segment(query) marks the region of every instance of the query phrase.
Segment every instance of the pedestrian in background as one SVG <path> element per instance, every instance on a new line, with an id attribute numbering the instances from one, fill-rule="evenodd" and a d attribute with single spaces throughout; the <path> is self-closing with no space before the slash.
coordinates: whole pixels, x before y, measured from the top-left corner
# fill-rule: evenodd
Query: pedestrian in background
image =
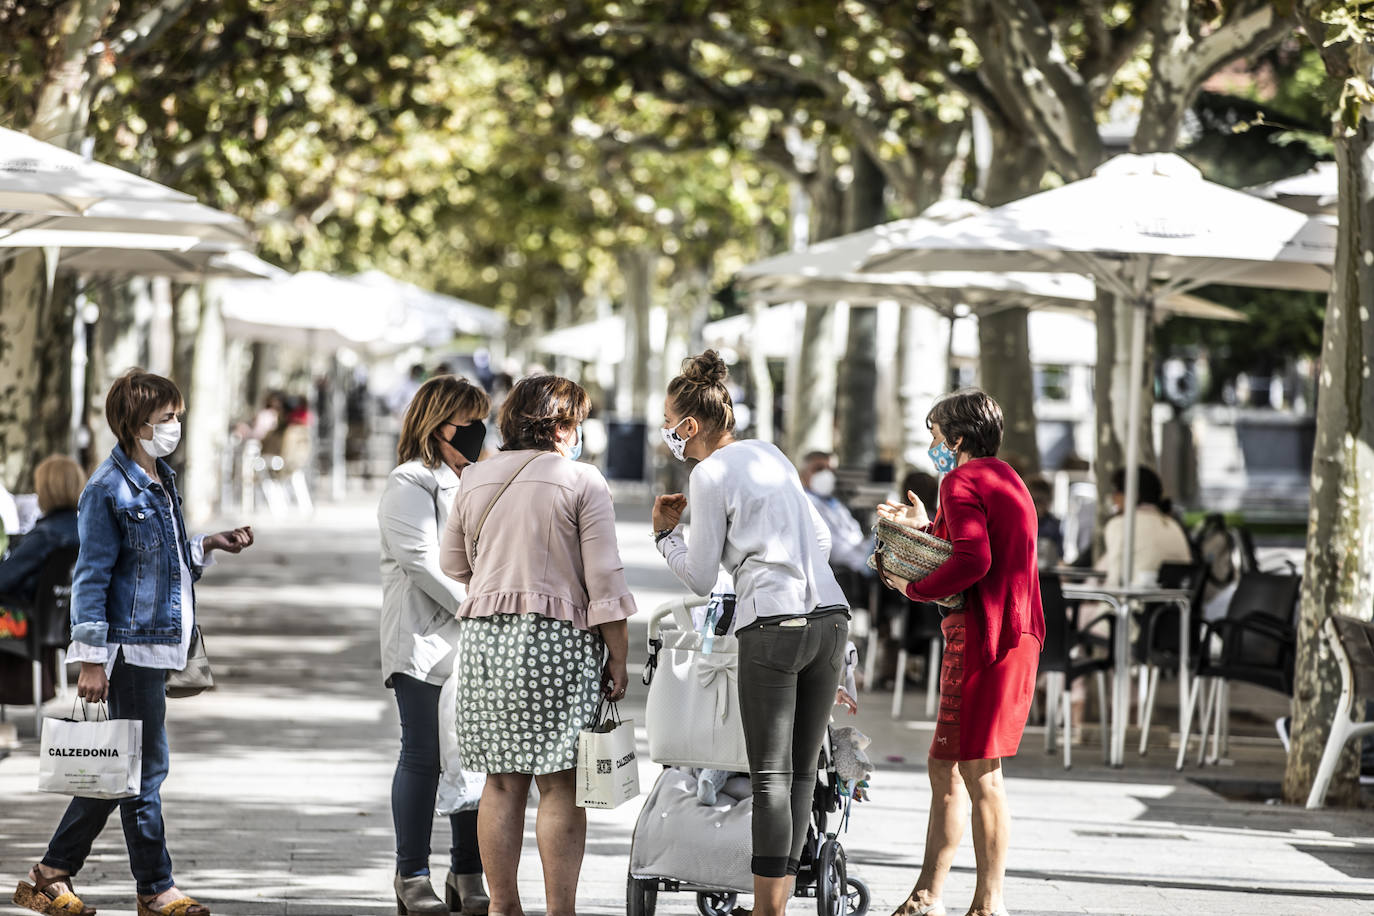
<path id="1" fill-rule="evenodd" d="M 758 440 L 736 440 L 732 399 L 726 386 L 727 366 L 714 350 L 684 361 L 683 372 L 668 385 L 662 436 L 678 461 L 696 460 L 689 482 L 689 495 L 667 494 L 657 497 L 652 517 L 656 543 L 674 574 L 696 595 L 709 595 L 723 564 L 734 578 L 739 659 L 739 697 L 753 792 L 752 859 L 755 916 L 783 916 L 794 885 L 807 832 L 821 744 L 840 682 L 848 633 L 848 605 L 828 563 L 830 532 L 803 488 L 795 467 L 774 445 Z M 693 510 L 690 544 L 683 539 L 679 526 L 686 506 Z"/>
<path id="2" fill-rule="evenodd" d="M 831 542 L 829 563 L 851 606 L 866 606 L 871 573 L 866 561 L 873 548 L 872 541 L 846 504 L 836 495 L 837 479 L 831 453 L 813 450 L 804 456 L 800 468 L 800 478 L 803 486 L 827 527 Z"/>
<path id="3" fill-rule="evenodd" d="M 962 609 L 948 614 L 941 623 L 946 643 L 940 675 L 940 707 L 928 762 L 932 795 L 922 868 L 914 888 L 893 916 L 944 916 L 943 891 L 972 804 L 977 882 L 968 914 L 978 916 L 1004 913 L 1003 885 L 1010 824 L 1000 758 L 1016 755 L 1030 707 L 1045 632 L 1036 558 L 1037 518 L 1029 492 L 1014 468 L 996 457 L 1003 436 L 1003 417 L 998 403 L 979 389 L 962 389 L 937 401 L 925 419 L 933 439 L 929 454 L 937 470 L 945 475 L 940 486 L 938 512 L 932 524 L 919 500 L 909 506 L 888 502 L 879 507 L 880 517 L 932 533 L 953 543 L 952 556 L 926 578 L 914 584 L 886 572 L 885 582 L 914 601 L 934 601 L 961 593 L 966 597 Z"/>
<path id="4" fill-rule="evenodd" d="M 385 685 L 393 690 L 400 715 L 401 747 L 392 785 L 392 813 L 396 839 L 396 872 L 393 882 L 399 914 L 486 914 L 489 901 L 483 888 L 476 810 L 451 814 L 450 868 L 444 882 L 445 900 L 436 896 L 429 879 L 430 842 L 440 770 L 439 716 L 455 717 L 456 710 L 439 710 L 440 692 L 453 669 L 458 637 L 457 613 L 466 595 L 463 585 L 443 574 L 439 558 L 439 538 L 460 488 L 460 476 L 480 455 L 490 403 L 483 389 L 449 374 L 429 379 L 418 388 L 404 415 L 398 446 L 398 466 L 389 475 L 378 508 L 383 599 L 380 627 L 382 671 Z"/>
<path id="5" fill-rule="evenodd" d="M 636 611 L 619 554 L 610 489 L 594 466 L 578 461 L 582 447 L 580 426 L 592 406 L 584 389 L 568 379 L 543 374 L 524 378 L 508 394 L 499 417 L 503 451 L 464 472 L 462 486 L 445 528 L 441 551 L 442 570 L 469 588 L 460 612 L 459 735 L 464 767 L 488 774 L 479 809 L 479 838 L 494 914 L 524 916 L 517 881 L 527 798 L 532 779 L 540 792 L 535 832 L 543 868 L 547 916 L 573 916 L 586 836 L 585 810 L 575 804 L 578 733 L 594 724 L 601 697 L 622 700 L 627 686 L 627 618 Z"/>
<path id="6" fill-rule="evenodd" d="M 81 699 L 94 702 L 109 700 L 109 717 L 142 720 L 142 769 L 139 795 L 120 799 L 73 798 L 43 857 L 16 890 L 13 901 L 39 913 L 94 914 L 75 894 L 70 880 L 84 864 L 110 813 L 119 808 L 136 889 L 137 916 L 209 916 L 210 910 L 176 888 L 165 836 L 160 787 L 168 772 L 169 752 L 165 722 L 166 673 L 185 668 L 195 619 L 193 587 L 214 549 L 237 553 L 254 542 L 249 527 L 191 538 L 187 534 L 173 472 L 164 460 L 179 444 L 184 401 L 173 381 L 135 368 L 116 380 L 106 398 L 106 417 L 118 443 L 92 476 L 81 495 L 78 509 L 79 555 L 74 572 L 71 611 L 73 625 L 68 660 L 82 663 L 76 691 Z"/>
<path id="7" fill-rule="evenodd" d="M 76 508 L 87 477 L 78 463 L 65 455 L 53 455 L 43 460 L 34 471 L 34 483 L 41 516 L 10 555 L 0 562 L 0 596 L 13 596 L 26 604 L 33 599 L 38 579 L 49 556 L 61 549 L 78 547 L 79 543 Z"/>

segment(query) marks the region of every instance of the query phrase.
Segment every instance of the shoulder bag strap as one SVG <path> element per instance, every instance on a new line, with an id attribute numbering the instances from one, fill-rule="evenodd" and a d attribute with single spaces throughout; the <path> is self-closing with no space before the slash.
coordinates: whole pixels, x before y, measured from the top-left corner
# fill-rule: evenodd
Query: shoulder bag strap
<path id="1" fill-rule="evenodd" d="M 481 516 L 473 533 L 471 554 L 469 559 L 471 565 L 475 567 L 475 562 L 478 551 L 479 537 L 485 522 L 495 504 L 514 481 L 529 464 L 546 453 L 541 451 L 534 455 L 521 465 L 519 469 L 506 481 L 489 502 Z"/>

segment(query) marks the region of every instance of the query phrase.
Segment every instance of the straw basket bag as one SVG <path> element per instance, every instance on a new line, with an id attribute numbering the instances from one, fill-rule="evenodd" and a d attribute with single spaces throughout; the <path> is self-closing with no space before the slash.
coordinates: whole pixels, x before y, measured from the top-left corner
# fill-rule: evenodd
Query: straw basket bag
<path id="1" fill-rule="evenodd" d="M 876 547 L 866 563 L 881 574 L 888 570 L 896 576 L 914 582 L 920 582 L 951 557 L 952 543 L 930 533 L 879 518 L 875 533 Z M 961 593 L 935 601 L 941 606 L 953 609 L 963 608 L 965 596 Z"/>

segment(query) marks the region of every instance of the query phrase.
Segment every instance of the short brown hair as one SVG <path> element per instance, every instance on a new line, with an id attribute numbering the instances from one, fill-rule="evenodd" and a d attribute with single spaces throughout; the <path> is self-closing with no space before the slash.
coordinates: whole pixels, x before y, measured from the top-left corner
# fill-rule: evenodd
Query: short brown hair
<path id="1" fill-rule="evenodd" d="M 169 379 L 134 367 L 113 383 L 106 397 L 105 410 L 108 424 L 126 455 L 132 457 L 140 428 L 149 421 L 154 411 L 169 404 L 177 411 L 184 409 L 184 401 L 176 384 Z"/>
<path id="2" fill-rule="evenodd" d="M 729 368 L 715 350 L 707 350 L 701 354 L 684 360 L 681 373 L 669 383 L 667 393 L 680 417 L 696 419 L 706 436 L 713 437 L 725 432 L 734 432 L 735 422 L 732 400 L 725 383 Z"/>
<path id="3" fill-rule="evenodd" d="M 85 472 L 77 462 L 67 456 L 53 455 L 44 459 L 34 470 L 34 482 L 40 511 L 45 514 L 56 511 L 76 508 L 86 481 Z"/>
<path id="4" fill-rule="evenodd" d="M 402 425 L 397 448 L 398 463 L 404 463 L 419 459 L 426 467 L 435 468 L 442 462 L 435 438 L 436 431 L 457 412 L 474 420 L 484 420 L 490 412 L 490 399 L 482 388 L 454 375 L 442 375 L 429 379 L 418 388 L 407 409 Z"/>
<path id="5" fill-rule="evenodd" d="M 583 422 L 590 412 L 591 402 L 587 392 L 578 384 L 568 379 L 552 375 L 534 375 L 522 379 L 513 387 L 503 403 L 498 422 L 503 441 L 502 450 L 536 449 L 546 451 L 554 451 L 558 429 L 574 427 Z"/>
<path id="6" fill-rule="evenodd" d="M 978 388 L 963 388 L 938 399 L 925 418 L 928 430 L 937 424 L 950 448 L 954 452 L 956 442 L 962 440 L 958 450 L 975 458 L 996 456 L 1003 439 L 1003 415 L 1000 407 L 993 398 Z"/>

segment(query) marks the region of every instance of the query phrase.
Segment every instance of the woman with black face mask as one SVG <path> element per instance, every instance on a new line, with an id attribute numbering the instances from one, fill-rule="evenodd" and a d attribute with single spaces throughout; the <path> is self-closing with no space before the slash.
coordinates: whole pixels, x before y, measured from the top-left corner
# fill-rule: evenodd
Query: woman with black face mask
<path id="1" fill-rule="evenodd" d="M 392 788 L 392 810 L 397 842 L 397 867 L 393 885 L 400 914 L 486 914 L 489 901 L 483 887 L 475 810 L 451 814 L 452 848 L 443 901 L 434 893 L 429 876 L 430 840 L 440 769 L 438 710 L 441 689 L 453 670 L 458 634 L 456 613 L 466 596 L 465 586 L 442 573 L 439 562 L 439 538 L 460 488 L 462 469 L 479 459 L 491 402 L 481 387 L 450 375 L 432 378 L 419 387 L 405 414 L 398 446 L 399 466 L 390 473 L 378 509 L 384 599 L 380 627 L 382 672 L 398 703 L 401 725 L 401 748 Z"/>

